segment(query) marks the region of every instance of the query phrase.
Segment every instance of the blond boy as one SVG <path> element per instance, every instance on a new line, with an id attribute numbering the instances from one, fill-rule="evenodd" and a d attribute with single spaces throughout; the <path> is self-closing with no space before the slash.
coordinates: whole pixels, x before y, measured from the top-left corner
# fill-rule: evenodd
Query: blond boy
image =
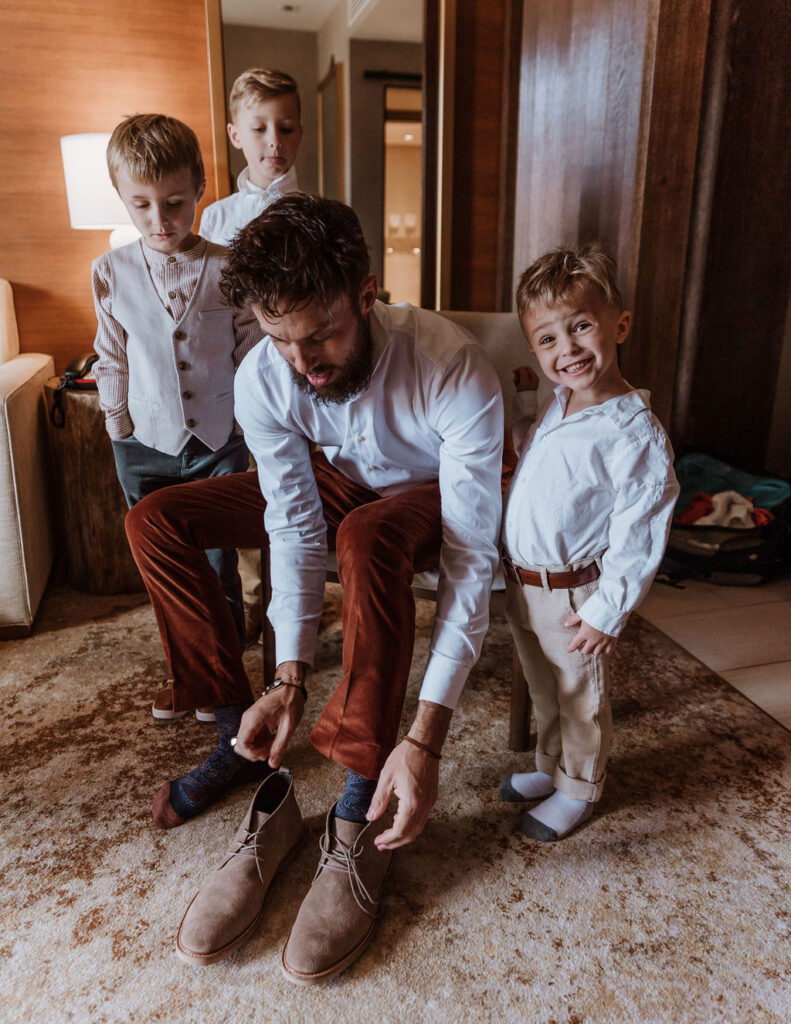
<path id="1" fill-rule="evenodd" d="M 110 177 L 141 236 L 139 240 L 98 257 L 91 268 L 98 328 L 94 347 L 100 358 L 95 368 L 100 400 L 114 452 L 119 479 L 130 508 L 151 491 L 174 484 L 246 470 L 249 457 L 243 438 L 235 429 L 233 391 L 235 370 L 243 357 L 261 338 L 253 314 L 229 308 L 218 286 L 227 250 L 197 237 L 192 230 L 197 205 L 205 189 L 205 174 L 197 138 L 186 124 L 164 115 L 148 114 L 126 118 L 113 132 L 106 152 Z M 223 586 L 239 634 L 243 633 L 243 611 L 234 551 L 211 550 L 206 553 Z M 170 685 L 158 694 L 153 707 L 154 717 L 163 721 L 184 716 L 173 711 Z M 214 721 L 212 709 L 199 709 L 199 719 Z"/>
<path id="2" fill-rule="evenodd" d="M 223 245 L 229 245 L 236 233 L 258 216 L 279 197 L 298 190 L 296 171 L 293 166 L 302 137 L 301 107 L 297 84 L 292 77 L 280 70 L 253 68 L 245 71 L 235 80 L 229 99 L 231 122 L 226 126 L 232 146 L 243 151 L 248 164 L 238 177 L 238 192 L 208 206 L 204 211 L 199 230 L 201 236 Z"/>
<path id="3" fill-rule="evenodd" d="M 678 490 L 669 440 L 648 404 L 648 392 L 633 389 L 620 373 L 616 352 L 630 332 L 631 314 L 624 310 L 615 277 L 615 263 L 596 243 L 549 252 L 524 271 L 516 295 L 523 332 L 546 377 L 557 387 L 535 417 L 536 374 L 527 367 L 517 367 L 514 440 L 519 460 L 504 509 L 502 535 L 507 584 L 508 618 L 533 701 L 538 729 L 535 771 L 508 776 L 501 782 L 500 797 L 512 801 L 542 801 L 521 817 L 520 828 L 527 837 L 549 842 L 562 838 L 588 819 L 603 790 L 611 733 L 611 716 L 608 692 L 608 660 L 628 616 L 645 595 L 662 557 Z"/>

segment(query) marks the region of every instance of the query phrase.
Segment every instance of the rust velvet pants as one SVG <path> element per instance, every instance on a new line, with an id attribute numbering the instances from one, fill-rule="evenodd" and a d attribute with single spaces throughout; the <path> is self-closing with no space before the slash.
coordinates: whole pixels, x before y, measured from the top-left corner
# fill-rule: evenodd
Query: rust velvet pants
<path id="1" fill-rule="evenodd" d="M 441 509 L 438 483 L 430 483 L 384 498 L 338 473 L 320 453 L 312 461 L 327 524 L 329 548 L 336 550 L 343 593 L 342 629 L 343 633 L 342 679 L 312 728 L 311 741 L 320 752 L 368 779 L 376 779 L 396 740 L 410 669 L 414 640 L 414 598 L 411 586 L 413 574 L 438 566 L 441 543 Z M 239 473 L 162 489 L 141 500 L 127 515 L 126 526 L 130 545 L 151 599 L 173 681 L 174 709 L 181 710 L 249 701 L 251 693 L 227 600 L 205 555 L 205 549 L 265 547 L 268 542 L 263 523 L 265 505 L 255 473 Z"/>

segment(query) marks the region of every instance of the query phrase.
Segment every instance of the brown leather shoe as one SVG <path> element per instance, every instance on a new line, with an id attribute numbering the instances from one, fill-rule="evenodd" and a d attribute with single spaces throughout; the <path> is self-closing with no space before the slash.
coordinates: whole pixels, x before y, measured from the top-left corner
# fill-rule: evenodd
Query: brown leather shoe
<path id="1" fill-rule="evenodd" d="M 212 964 L 229 956 L 251 936 L 262 920 L 265 895 L 274 875 L 296 852 L 304 838 L 304 826 L 294 793 L 291 773 L 281 770 L 270 775 L 260 785 L 226 859 L 211 875 L 190 904 L 181 923 L 176 940 L 177 954 L 184 962 L 202 966 Z"/>
<path id="2" fill-rule="evenodd" d="M 357 960 L 371 941 L 379 913 L 381 893 L 392 862 L 392 851 L 379 852 L 372 841 L 391 825 L 391 815 L 365 825 L 336 818 L 334 806 L 327 816 L 325 833 L 320 840 L 321 854 L 318 868 L 311 888 L 303 901 L 282 955 L 282 971 L 289 980 L 302 984 L 318 984 L 340 973 Z"/>

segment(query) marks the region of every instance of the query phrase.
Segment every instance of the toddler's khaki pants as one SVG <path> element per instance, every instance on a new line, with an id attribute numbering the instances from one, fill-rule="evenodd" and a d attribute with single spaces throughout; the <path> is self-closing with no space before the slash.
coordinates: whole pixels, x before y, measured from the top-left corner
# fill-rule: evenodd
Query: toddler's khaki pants
<path id="1" fill-rule="evenodd" d="M 544 587 L 523 585 L 507 579 L 507 615 L 533 704 L 537 726 L 536 769 L 554 776 L 555 787 L 571 798 L 592 801 L 600 799 L 605 779 L 605 766 L 611 739 L 612 723 L 609 699 L 608 656 L 594 656 L 566 650 L 577 629 L 562 625 L 598 588 L 598 580 L 574 588 L 550 590 L 546 582 L 546 572 L 566 572 L 580 569 L 590 563 L 590 559 L 567 566 L 521 566 L 544 574 Z"/>

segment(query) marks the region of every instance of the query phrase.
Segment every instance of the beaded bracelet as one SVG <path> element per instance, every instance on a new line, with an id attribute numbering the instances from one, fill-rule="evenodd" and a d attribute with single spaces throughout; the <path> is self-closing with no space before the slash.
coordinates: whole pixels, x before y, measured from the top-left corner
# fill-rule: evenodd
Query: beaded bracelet
<path id="1" fill-rule="evenodd" d="M 299 690 L 306 702 L 308 698 L 308 694 L 303 682 L 295 676 L 287 677 L 275 677 L 272 682 L 266 685 L 261 696 L 265 696 L 279 687 L 286 685 Z"/>
<path id="2" fill-rule="evenodd" d="M 408 742 L 420 749 L 432 758 L 437 760 L 441 760 L 442 755 L 437 753 L 424 744 L 416 740 L 407 734 L 402 738 Z"/>

